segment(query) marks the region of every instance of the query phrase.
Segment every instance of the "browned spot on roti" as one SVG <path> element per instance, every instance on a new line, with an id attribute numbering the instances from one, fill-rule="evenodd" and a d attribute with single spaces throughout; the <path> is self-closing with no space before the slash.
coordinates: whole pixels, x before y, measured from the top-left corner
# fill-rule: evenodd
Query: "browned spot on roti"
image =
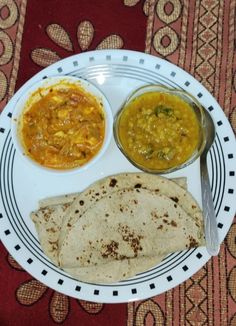
<path id="1" fill-rule="evenodd" d="M 57 239 L 56 241 L 50 241 L 49 239 L 49 243 L 52 244 L 58 244 L 58 243 Z"/>
<path id="2" fill-rule="evenodd" d="M 142 186 L 142 184 L 138 183 L 133 187 L 136 188 L 141 188 Z"/>
<path id="3" fill-rule="evenodd" d="M 117 180 L 114 178 L 112 178 L 109 184 L 110 187 L 115 187 L 116 183 L 117 185 Z"/>
<path id="4" fill-rule="evenodd" d="M 170 199 L 177 203 L 179 202 L 179 199 L 176 197 L 170 197 Z"/>
<path id="5" fill-rule="evenodd" d="M 130 229 L 128 225 L 124 225 L 120 224 L 118 229 L 122 236 L 123 240 L 129 244 L 134 253 L 134 257 L 136 257 L 138 252 L 138 251 L 142 251 L 142 247 L 140 243 L 140 240 L 143 239 L 143 236 L 139 234 L 137 234 L 132 230 Z"/>
<path id="6" fill-rule="evenodd" d="M 52 209 L 43 209 L 42 211 L 41 209 L 43 216 L 44 220 L 47 222 L 48 222 L 50 218 L 53 211 Z"/>
<path id="7" fill-rule="evenodd" d="M 63 213 L 70 205 L 70 203 L 65 203 L 62 208 L 63 209 Z"/>
<path id="8" fill-rule="evenodd" d="M 137 237 L 133 237 L 130 242 L 130 245 L 134 253 L 135 258 L 136 257 L 138 253 L 138 251 L 142 251 L 142 246 L 140 245 L 140 241 L 143 237 L 139 235 Z"/>
<path id="9" fill-rule="evenodd" d="M 47 228 L 46 231 L 48 232 L 55 233 L 56 231 L 52 226 L 51 228 Z"/>
<path id="10" fill-rule="evenodd" d="M 189 236 L 189 248 L 193 248 L 198 246 L 200 244 L 195 240 L 197 239 L 195 239 L 191 236 Z"/>
<path id="11" fill-rule="evenodd" d="M 152 211 L 151 214 L 152 217 L 157 219 L 158 217 L 157 212 L 156 211 Z"/>
<path id="12" fill-rule="evenodd" d="M 53 247 L 51 248 L 52 250 L 51 249 L 52 252 L 58 250 L 58 241 L 49 241 L 49 244 Z"/>
<path id="13" fill-rule="evenodd" d="M 105 249 L 105 251 L 101 253 L 102 257 L 104 258 L 113 257 L 117 258 L 118 254 L 117 251 L 119 247 L 119 243 L 113 240 L 108 244 L 103 246 L 103 249 Z"/>
<path id="14" fill-rule="evenodd" d="M 84 205 L 84 201 L 83 200 L 79 200 L 81 201 L 79 202 L 82 207 Z"/>

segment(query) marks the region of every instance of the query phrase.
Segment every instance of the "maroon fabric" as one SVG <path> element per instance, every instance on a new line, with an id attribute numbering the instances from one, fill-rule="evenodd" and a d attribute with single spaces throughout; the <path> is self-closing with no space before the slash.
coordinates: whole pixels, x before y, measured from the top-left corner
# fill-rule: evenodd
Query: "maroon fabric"
<path id="1" fill-rule="evenodd" d="M 77 39 L 77 27 L 80 22 L 87 20 L 91 22 L 95 29 L 95 33 L 94 38 L 88 50 L 94 50 L 99 43 L 107 36 L 113 34 L 121 36 L 124 42 L 123 48 L 140 51 L 145 51 L 146 22 L 147 18 L 144 14 L 142 7 L 142 2 L 138 2 L 136 6 L 129 7 L 125 6 L 122 0 L 109 0 L 105 1 L 95 0 L 92 1 L 84 0 L 77 1 L 73 0 L 52 0 L 42 1 L 32 0 L 27 2 L 27 7 L 22 41 L 22 45 L 19 71 L 17 81 L 17 88 L 43 68 L 34 64 L 31 59 L 31 54 L 32 50 L 38 47 L 43 48 L 48 48 L 56 52 L 63 58 L 81 52 Z M 45 31 L 47 25 L 55 23 L 59 24 L 69 33 L 75 51 L 71 52 L 61 48 L 51 41 Z"/>
<path id="2" fill-rule="evenodd" d="M 9 255 L 4 246 L 0 242 L 0 287 L 1 291 L 0 300 L 0 326 L 30 325 L 39 326 L 53 324 L 56 322 L 63 322 L 67 325 L 80 325 L 87 326 L 98 325 L 109 326 L 111 325 L 116 326 L 125 325 L 127 318 L 127 304 L 94 304 L 90 307 L 87 302 L 67 297 L 63 295 L 59 295 L 58 305 L 53 308 L 52 299 L 56 292 L 42 285 L 44 291 L 41 297 L 36 294 L 40 291 L 37 283 L 30 283 L 34 279 L 18 265 Z M 27 284 L 29 286 L 23 291 L 20 290 Z M 65 299 L 69 306 L 66 308 Z"/>

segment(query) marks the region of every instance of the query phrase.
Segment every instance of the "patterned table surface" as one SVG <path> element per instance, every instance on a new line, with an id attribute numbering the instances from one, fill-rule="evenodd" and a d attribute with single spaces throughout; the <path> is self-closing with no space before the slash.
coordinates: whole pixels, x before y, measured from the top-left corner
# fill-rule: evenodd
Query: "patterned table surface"
<path id="1" fill-rule="evenodd" d="M 236 130 L 236 53 L 234 47 L 236 35 L 235 19 L 236 15 L 236 0 L 170 0 L 119 0 L 93 1 L 53 0 L 41 1 L 39 5 L 37 0 L 0 0 L 0 108 L 2 109 L 20 86 L 41 69 L 65 57 L 90 50 L 111 48 L 116 49 L 124 48 L 148 53 L 169 60 L 190 73 L 205 86 L 221 105 L 235 132 Z M 0 325 L 37 325 L 62 323 L 66 325 L 74 325 L 79 319 L 82 325 L 127 325 L 215 325 L 236 325 L 236 223 L 234 222 L 217 257 L 212 258 L 199 272 L 179 286 L 161 295 L 142 301 L 117 305 L 94 303 L 73 299 L 52 290 L 34 279 L 20 267 L 1 245 L 0 250 L 0 287 L 3 294 L 0 298 Z"/>

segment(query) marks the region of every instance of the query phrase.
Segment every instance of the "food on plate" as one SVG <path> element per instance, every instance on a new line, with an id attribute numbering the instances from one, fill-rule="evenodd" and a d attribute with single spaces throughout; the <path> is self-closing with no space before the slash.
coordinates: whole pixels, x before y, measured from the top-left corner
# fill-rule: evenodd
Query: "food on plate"
<path id="1" fill-rule="evenodd" d="M 123 173 L 118 175 L 107 177 L 96 182 L 79 194 L 75 194 L 67 195 L 45 199 L 39 202 L 40 209 L 32 213 L 31 216 L 36 226 L 42 247 L 47 256 L 51 258 L 57 265 L 58 261 L 58 246 L 60 248 L 68 231 L 79 216 L 79 215 L 73 213 L 76 211 L 75 206 L 79 206 L 80 215 L 98 199 L 102 198 L 111 193 L 120 189 L 136 187 L 141 184 L 141 187 L 147 188 L 151 190 L 156 189 L 160 189 L 160 193 L 169 195 L 170 197 L 175 198 L 184 206 L 188 213 L 196 219 L 198 223 L 201 221 L 201 212 L 198 205 L 193 200 L 192 196 L 181 187 L 182 186 L 186 187 L 184 178 L 174 179 L 180 186 L 168 179 L 156 176 L 154 177 L 148 174 L 142 173 Z"/>
<path id="2" fill-rule="evenodd" d="M 162 193 L 167 193 L 167 186 L 163 179 L 159 177 L 154 179 L 147 175 L 139 173 L 140 174 L 120 174 L 113 177 L 105 178 L 95 183 L 91 186 L 81 193 L 68 194 L 54 197 L 46 198 L 39 201 L 39 209 L 31 213 L 31 217 L 37 230 L 40 240 L 41 245 L 46 255 L 57 265 L 58 263 L 58 251 L 60 248 L 68 231 L 74 223 L 73 210 L 72 202 L 74 201 L 79 198 L 80 212 L 82 213 L 99 198 L 114 191 L 123 187 L 131 188 L 138 185 L 137 181 L 142 182 L 142 187 L 149 187 L 149 189 L 153 189 L 158 185 Z M 171 180 L 185 190 L 187 188 L 186 179 L 184 178 L 175 178 Z M 201 213 L 199 214 L 197 207 L 191 211 L 191 206 L 185 208 L 200 221 L 201 219 Z M 171 183 L 172 187 L 168 192 L 170 196 L 174 194 L 174 191 L 183 195 L 184 192 Z M 180 199 L 181 203 L 184 198 L 178 195 L 176 200 Z M 85 200 L 83 206 L 81 206 L 81 200 Z M 102 188 L 102 192 L 97 195 L 100 188 Z M 173 193 L 171 189 L 174 189 Z"/>
<path id="3" fill-rule="evenodd" d="M 46 255 L 58 266 L 80 280 L 90 282 L 115 282 L 133 276 L 139 272 L 144 271 L 158 264 L 164 257 L 170 253 L 188 248 L 204 245 L 204 238 L 203 219 L 201 209 L 190 193 L 180 186 L 186 184 L 182 179 L 173 181 L 163 177 L 142 173 L 124 173 L 104 178 L 96 182 L 79 194 L 73 194 L 40 201 L 41 207 L 36 211 L 31 213 L 31 217 L 36 227 L 42 248 Z M 180 181 L 181 185 L 176 184 Z"/>
<path id="4" fill-rule="evenodd" d="M 145 189 L 133 188 L 135 189 L 123 189 L 103 198 L 87 209 L 84 213 L 74 224 L 66 236 L 59 253 L 59 264 L 65 271 L 68 267 L 71 271 L 71 275 L 77 277 L 82 281 L 97 282 L 115 282 L 135 275 L 137 272 L 144 271 L 159 263 L 162 258 L 170 253 L 189 248 L 195 247 L 201 245 L 201 239 L 199 236 L 199 230 L 193 219 L 177 204 L 166 196 L 157 194 L 156 192 Z M 137 264 L 138 271 L 134 266 L 130 267 L 130 262 L 137 258 L 146 259 L 145 266 Z M 117 262 L 116 266 L 116 270 L 107 268 L 106 264 Z M 89 273 L 89 266 L 93 267 L 97 266 L 98 270 L 93 274 Z M 87 275 L 83 275 L 83 267 L 88 269 Z M 119 263 L 125 261 L 124 266 Z M 154 256 L 156 260 L 153 266 Z M 80 268 L 82 268 L 82 274 L 80 274 Z"/>
<path id="5" fill-rule="evenodd" d="M 130 276 L 134 276 L 134 274 L 140 273 L 145 271 L 156 265 L 162 261 L 165 257 L 157 256 L 138 256 L 133 259 L 127 259 L 119 260 L 119 263 L 116 259 L 105 264 L 83 267 L 78 268 L 74 267 L 68 268 L 63 268 L 67 273 L 73 276 L 77 279 L 82 281 L 95 283 L 105 283 L 103 282 L 110 283 L 118 281 L 116 280 L 126 279 Z"/>
<path id="6" fill-rule="evenodd" d="M 156 191 L 167 196 L 173 200 L 176 200 L 186 211 L 189 214 L 195 218 L 197 223 L 201 223 L 201 211 L 190 193 L 187 192 L 175 183 L 166 178 L 158 176 L 154 177 L 152 175 L 143 173 L 124 173 L 99 180 L 90 186 L 77 196 L 71 205 L 67 209 L 63 219 L 62 229 L 59 236 L 58 245 L 60 249 L 63 242 L 68 231 L 82 214 L 93 204 L 102 198 L 108 196 L 112 193 L 118 190 L 138 187 Z"/>
<path id="7" fill-rule="evenodd" d="M 139 167 L 152 171 L 163 171 L 180 166 L 189 160 L 197 153 L 202 140 L 202 131 L 199 119 L 192 105 L 181 97 L 173 93 L 162 91 L 148 91 L 135 96 L 125 104 L 118 114 L 116 121 L 115 133 L 118 145 L 128 158 Z"/>
<path id="8" fill-rule="evenodd" d="M 62 79 L 58 83 L 37 89 L 30 97 L 25 106 L 20 122 L 20 138 L 27 155 L 42 166 L 55 169 L 71 169 L 85 164 L 93 158 L 101 148 L 104 141 L 105 133 L 105 118 L 103 105 L 99 99 L 94 95 L 85 90 L 82 86 L 77 83 L 72 83 Z"/>

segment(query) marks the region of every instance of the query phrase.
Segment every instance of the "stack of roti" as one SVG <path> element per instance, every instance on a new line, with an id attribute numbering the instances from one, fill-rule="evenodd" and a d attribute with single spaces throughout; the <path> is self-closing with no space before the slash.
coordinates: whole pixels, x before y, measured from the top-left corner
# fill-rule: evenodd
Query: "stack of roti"
<path id="1" fill-rule="evenodd" d="M 80 193 L 53 198 L 40 201 L 38 210 L 31 213 L 31 218 L 35 224 L 43 251 L 54 263 L 74 277 L 84 282 L 109 283 L 126 279 L 151 268 L 156 265 L 167 255 L 174 252 L 200 246 L 205 244 L 202 212 L 198 204 L 192 196 L 185 188 L 185 180 L 181 179 L 171 180 L 163 177 L 142 173 L 125 173 L 103 178 Z"/>

